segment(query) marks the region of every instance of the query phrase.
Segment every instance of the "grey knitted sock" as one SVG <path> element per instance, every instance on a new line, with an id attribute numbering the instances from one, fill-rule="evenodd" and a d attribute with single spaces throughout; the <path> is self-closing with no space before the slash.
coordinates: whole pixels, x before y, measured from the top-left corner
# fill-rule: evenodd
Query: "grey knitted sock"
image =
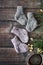
<path id="1" fill-rule="evenodd" d="M 12 31 L 11 29 L 11 33 L 12 33 L 19 37 L 19 38 L 22 42 L 27 44 L 27 43 L 29 40 L 28 33 L 25 29 L 21 28 L 13 27 Z"/>
<path id="2" fill-rule="evenodd" d="M 17 37 L 16 36 L 12 39 L 11 40 L 11 41 L 14 46 L 16 52 L 19 53 L 24 53 L 28 51 L 28 46 L 25 44 L 19 41 Z"/>
<path id="3" fill-rule="evenodd" d="M 28 32 L 32 32 L 37 26 L 37 22 L 32 13 L 33 12 L 28 12 L 27 15 L 28 19 L 26 27 L 26 29 Z"/>
<path id="4" fill-rule="evenodd" d="M 21 6 L 17 6 L 17 10 L 15 15 L 14 18 L 16 21 L 22 25 L 25 25 L 27 21 L 26 17 L 23 12 L 23 7 Z"/>

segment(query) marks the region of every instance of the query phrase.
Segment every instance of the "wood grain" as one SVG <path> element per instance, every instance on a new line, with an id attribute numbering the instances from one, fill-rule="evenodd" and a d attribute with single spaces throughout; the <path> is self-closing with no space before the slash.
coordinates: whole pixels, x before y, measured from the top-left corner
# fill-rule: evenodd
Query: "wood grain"
<path id="1" fill-rule="evenodd" d="M 14 15 L 15 15 L 17 9 L 17 6 L 21 5 L 20 6 L 23 6 L 24 10 L 24 12 L 26 16 L 27 12 L 30 12 L 30 11 L 36 14 L 41 14 L 40 11 L 41 8 L 40 6 L 41 6 L 41 1 L 40 0 L 0 0 L 0 65 L 3 65 L 4 64 L 4 65 L 27 65 L 25 60 L 23 54 L 18 54 L 15 51 L 14 47 L 11 41 L 12 38 L 15 36 L 9 32 L 11 31 L 11 28 L 12 26 L 10 28 L 10 25 L 14 24 L 15 25 L 14 21 L 15 22 L 15 20 L 14 20 Z M 42 28 L 40 28 L 40 30 L 38 31 L 37 30 L 30 33 L 30 37 L 37 39 L 36 38 L 39 39 L 40 38 L 41 39 L 41 37 L 43 36 L 43 30 L 42 31 L 40 31 Z M 40 18 L 37 18 L 40 19 L 39 21 L 43 21 L 43 18 L 41 19 Z M 40 23 L 39 26 L 43 26 L 43 24 L 42 25 Z M 8 31 L 6 32 L 6 30 Z M 43 13 L 42 13 L 43 14 Z M 31 42 L 31 41 L 30 42 Z"/>
<path id="2" fill-rule="evenodd" d="M 6 48 L 13 48 L 14 47 L 11 41 L 11 39 L 15 36 L 10 33 L 0 33 L 0 47 L 3 48 L 1 47 Z M 43 32 L 42 30 L 42 32 L 40 31 L 36 31 L 34 32 L 33 32 L 29 34 L 30 38 L 37 39 L 38 39 L 42 40 Z"/>
<path id="3" fill-rule="evenodd" d="M 19 5 L 27 8 L 40 8 L 41 2 L 40 0 L 0 0 L 0 7 L 4 8 L 5 7 L 14 7 L 12 8 L 16 7 L 15 8 Z"/>
<path id="4" fill-rule="evenodd" d="M 14 16 L 16 12 L 16 9 L 0 9 L 0 20 L 14 20 Z M 24 12 L 27 17 L 27 12 L 29 12 L 38 13 L 36 14 L 40 13 L 40 9 L 33 9 L 29 8 L 31 9 L 26 8 L 25 10 L 24 8 Z"/>
<path id="5" fill-rule="evenodd" d="M 24 58 L 23 54 L 18 54 L 15 52 L 14 48 L 0 48 L 0 62 L 9 62 L 13 64 L 26 65 L 25 59 Z M 7 63 L 6 63 L 7 64 Z M 9 64 L 9 63 L 8 63 Z"/>

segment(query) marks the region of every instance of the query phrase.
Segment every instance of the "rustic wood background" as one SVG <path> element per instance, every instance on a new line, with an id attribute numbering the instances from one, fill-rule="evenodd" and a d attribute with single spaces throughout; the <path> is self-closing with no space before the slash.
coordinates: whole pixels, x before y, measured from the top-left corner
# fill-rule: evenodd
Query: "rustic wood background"
<path id="1" fill-rule="evenodd" d="M 14 15 L 16 13 L 16 9 L 18 5 L 20 5 L 24 7 L 24 13 L 25 13 L 25 16 L 27 12 L 30 11 L 33 12 L 34 14 L 38 15 L 38 14 L 43 14 L 43 13 L 40 12 L 40 10 L 42 7 L 41 7 L 41 3 L 42 1 L 41 0 L 0 0 L 0 64 L 2 64 L 3 65 L 3 63 L 8 65 L 9 64 L 10 65 L 14 64 L 14 65 L 26 65 L 26 63 L 25 61 L 24 58 L 23 58 L 24 56 L 22 54 L 18 54 L 15 51 L 13 47 L 13 46 L 10 40 L 11 38 L 13 38 L 13 34 L 10 33 L 11 27 L 14 24 L 15 26 L 16 22 L 14 21 Z M 35 30 L 32 33 L 30 33 L 31 34 L 30 37 L 32 37 L 36 39 L 36 38 L 38 39 L 41 38 L 41 36 L 43 36 L 43 24 L 40 23 L 43 22 L 43 18 L 42 18 L 41 19 L 38 17 L 38 22 L 40 22 L 38 25 L 39 25 L 39 28 Z M 7 29 L 7 32 L 6 32 Z M 40 21 L 42 21 L 40 22 Z M 37 17 L 36 17 L 37 18 Z"/>

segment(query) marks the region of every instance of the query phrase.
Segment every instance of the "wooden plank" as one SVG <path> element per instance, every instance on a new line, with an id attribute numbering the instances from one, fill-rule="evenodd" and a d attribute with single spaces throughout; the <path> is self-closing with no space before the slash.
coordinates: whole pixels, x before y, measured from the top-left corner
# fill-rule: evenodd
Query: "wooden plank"
<path id="1" fill-rule="evenodd" d="M 5 29 L 9 27 L 11 26 L 9 25 L 15 26 L 13 25 L 19 26 L 23 26 L 21 25 L 17 22 L 15 20 L 11 19 L 12 20 L 0 20 L 0 30 L 5 28 Z M 43 18 L 37 17 L 38 18 L 35 17 L 38 23 L 38 26 L 43 26 Z"/>
<path id="2" fill-rule="evenodd" d="M 13 35 L 11 34 L 6 33 L 2 33 L 2 35 L 0 32 L 0 47 L 3 48 L 1 47 L 9 48 L 13 48 L 14 47 L 11 41 L 11 38 L 13 38 Z"/>
<path id="3" fill-rule="evenodd" d="M 26 65 L 26 63 L 19 63 L 11 62 L 7 61 L 9 62 L 5 61 L 1 61 L 0 64 L 1 65 Z"/>
<path id="4" fill-rule="evenodd" d="M 15 26 L 20 27 L 20 25 L 23 29 L 25 27 L 21 25 L 20 24 L 13 20 L 1 20 L 0 23 L 0 33 L 10 33 L 12 28 L 14 27 L 12 26 Z M 38 20 L 40 21 L 36 21 L 38 22 L 38 26 L 36 30 L 37 31 L 41 32 L 40 31 L 42 32 L 43 30 L 43 20 Z M 40 17 L 37 18 L 40 19 Z M 42 19 L 43 19 L 43 18 L 42 17 Z"/>
<path id="5" fill-rule="evenodd" d="M 14 47 L 11 41 L 11 40 L 15 35 L 10 33 L 10 31 L 6 28 L 10 27 L 10 24 L 12 24 L 11 22 L 1 22 L 0 25 L 0 47 L 6 47 L 4 48 L 8 47 L 6 48 L 13 47 Z M 42 39 L 43 33 L 43 24 L 28 35 L 30 35 L 30 38 L 36 38 L 34 39 L 38 38 L 36 39 Z M 8 32 L 5 31 L 8 30 Z M 13 23 L 15 25 L 14 22 Z M 9 23 L 9 25 L 7 24 Z M 19 26 L 19 25 L 18 24 L 18 26 Z"/>
<path id="6" fill-rule="evenodd" d="M 0 47 L 11 48 L 9 47 L 14 47 L 11 41 L 11 39 L 16 35 L 14 35 L 10 33 L 0 33 Z M 34 31 L 29 34 L 30 38 L 37 39 L 42 39 L 43 35 L 43 28 L 41 32 L 40 30 L 42 29 Z"/>
<path id="7" fill-rule="evenodd" d="M 4 8 L 5 7 L 17 7 L 18 5 L 29 8 L 40 8 L 41 2 L 40 0 L 0 0 L 0 7 Z"/>
<path id="8" fill-rule="evenodd" d="M 22 26 L 20 24 L 15 21 L 9 20 L 11 21 L 5 20 L 4 20 L 0 22 L 0 33 L 10 33 L 12 28 L 14 27 L 12 26 Z"/>
<path id="9" fill-rule="evenodd" d="M 14 48 L 0 48 L 0 62 L 10 62 L 14 63 L 14 65 L 16 64 L 21 65 L 26 65 L 26 62 L 24 58 L 23 54 L 18 54 L 16 53 Z"/>
<path id="10" fill-rule="evenodd" d="M 29 36 L 36 38 L 42 36 L 43 36 L 43 27 L 41 32 L 40 30 L 42 29 L 38 30 L 37 32 L 37 30 L 30 33 L 31 35 Z M 10 39 L 14 37 L 16 35 L 9 33 L 0 33 L 0 40 L 2 37 L 2 39 L 8 38 L 6 39 Z M 5 40 L 3 40 L 3 41 L 4 41 Z"/>
<path id="11" fill-rule="evenodd" d="M 5 23 L 6 22 L 1 22 L 0 25 L 1 25 L 0 28 L 0 47 L 11 48 L 9 47 L 14 47 L 11 41 L 11 39 L 16 35 L 9 33 L 11 32 L 7 29 L 8 27 L 8 23 L 7 22 Z M 41 27 L 39 27 L 29 34 L 30 38 L 36 38 L 34 39 L 38 38 L 36 39 L 42 39 L 43 33 L 43 25 L 42 23 Z M 8 30 L 7 32 L 5 31 Z M 9 24 L 11 24 L 10 22 Z M 5 25 L 6 23 L 6 27 Z M 13 23 L 14 23 L 14 22 L 13 21 Z M 2 23 L 3 23 L 3 24 L 2 25 Z M 18 26 L 19 26 L 19 25 L 18 24 Z"/>
<path id="12" fill-rule="evenodd" d="M 12 20 L 10 19 L 14 20 L 14 16 L 16 12 L 16 9 L 0 9 L 0 20 Z M 28 11 L 29 12 L 38 13 L 36 14 L 40 13 L 40 9 L 33 9 L 29 8 L 31 9 L 26 8 L 25 10 L 24 8 L 24 12 L 26 16 Z"/>
<path id="13" fill-rule="evenodd" d="M 13 19 L 10 20 L 0 20 L 0 33 L 10 33 L 11 30 L 13 26 L 18 26 L 19 28 L 20 26 L 23 27 L 23 26 L 22 26 Z M 43 26 L 43 17 L 42 17 L 42 13 L 37 13 L 35 17 L 36 17 L 38 24 L 39 28 Z M 41 14 L 39 15 L 39 14 Z M 41 15 L 41 17 L 40 16 Z M 39 15 L 39 16 L 38 15 Z M 38 28 L 37 29 L 38 29 Z"/>

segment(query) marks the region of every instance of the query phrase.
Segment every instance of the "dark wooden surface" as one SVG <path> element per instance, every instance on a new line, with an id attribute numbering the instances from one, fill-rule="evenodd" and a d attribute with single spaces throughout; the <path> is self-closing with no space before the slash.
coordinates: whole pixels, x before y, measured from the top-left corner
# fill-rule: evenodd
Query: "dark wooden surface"
<path id="1" fill-rule="evenodd" d="M 16 12 L 16 9 L 0 9 L 0 20 L 14 20 L 14 16 Z M 39 9 L 30 9 L 26 8 L 25 10 L 24 8 L 24 13 L 28 13 L 26 12 L 31 11 L 34 13 L 36 13 L 40 12 Z"/>
<path id="2" fill-rule="evenodd" d="M 18 54 L 16 53 L 14 48 L 5 48 L 7 49 L 3 48 L 0 48 L 0 61 L 3 61 L 1 60 L 6 61 L 18 61 L 16 62 L 21 61 L 25 58 L 21 57 L 22 56 L 24 56 L 22 54 Z M 21 56 L 20 57 L 20 55 L 21 55 Z"/>
<path id="3" fill-rule="evenodd" d="M 17 7 L 18 5 L 22 5 L 23 7 L 32 8 L 40 8 L 41 1 L 40 3 L 41 0 L 0 0 L 0 7 Z"/>
<path id="4" fill-rule="evenodd" d="M 23 6 L 24 10 L 24 13 L 27 13 L 29 11 L 36 12 L 34 13 L 39 12 L 39 10 L 41 7 L 41 0 L 0 0 L 0 20 L 4 20 L 3 19 L 5 20 L 14 19 L 14 14 L 16 13 L 16 9 L 18 5 L 19 5 Z"/>
<path id="5" fill-rule="evenodd" d="M 31 11 L 32 12 L 36 14 L 41 14 L 40 9 L 43 8 L 42 6 L 41 8 L 41 0 L 0 0 L 0 65 L 4 65 L 2 64 L 7 65 L 13 65 L 11 64 L 16 65 L 26 65 L 26 64 L 23 54 L 17 54 L 14 49 L 13 46 L 13 44 L 12 44 L 10 39 L 13 38 L 13 34 L 10 33 L 11 29 L 10 25 L 12 24 L 13 25 L 14 24 L 15 25 L 14 21 L 15 23 L 14 18 L 14 14 L 15 16 L 17 6 L 19 5 L 23 6 L 25 15 L 26 15 L 26 13 Z M 36 39 L 36 38 L 39 39 L 40 37 L 40 40 L 43 35 L 43 18 L 40 19 L 38 16 L 38 22 L 40 22 L 41 20 L 42 24 L 41 23 L 37 25 L 39 26 L 38 31 L 37 29 L 35 30 L 31 33 L 30 32 L 30 37 L 32 37 Z M 7 33 L 6 31 L 7 29 Z M 43 14 L 43 13 L 42 12 L 42 14 Z M 41 27 L 41 28 L 40 29 L 40 27 Z"/>
<path id="6" fill-rule="evenodd" d="M 0 48 L 0 64 L 4 64 L 11 65 L 9 64 L 13 65 L 11 64 L 16 65 L 26 65 L 26 62 L 24 58 L 23 54 L 17 54 L 14 49 L 15 48 L 5 48 L 7 49 L 3 48 Z"/>

